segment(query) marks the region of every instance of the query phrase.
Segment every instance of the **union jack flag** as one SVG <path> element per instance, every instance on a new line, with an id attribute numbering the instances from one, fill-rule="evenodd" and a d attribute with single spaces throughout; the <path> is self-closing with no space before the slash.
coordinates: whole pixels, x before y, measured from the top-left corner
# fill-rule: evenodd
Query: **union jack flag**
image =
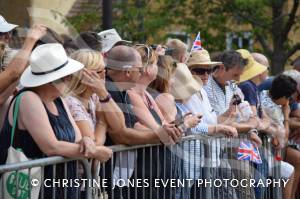
<path id="1" fill-rule="evenodd" d="M 237 159 L 240 160 L 244 160 L 251 161 L 255 163 L 260 164 L 262 163 L 261 157 L 258 148 L 253 146 L 253 144 L 249 141 L 242 141 L 238 149 L 238 155 Z"/>
<path id="2" fill-rule="evenodd" d="M 200 32 L 198 32 L 198 34 L 193 44 L 191 51 L 198 50 L 202 50 L 202 44 L 200 34 Z"/>

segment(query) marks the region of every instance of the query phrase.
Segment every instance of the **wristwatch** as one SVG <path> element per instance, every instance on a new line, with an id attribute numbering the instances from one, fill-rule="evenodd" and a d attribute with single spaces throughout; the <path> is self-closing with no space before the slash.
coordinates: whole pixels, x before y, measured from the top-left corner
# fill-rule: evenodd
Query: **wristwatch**
<path id="1" fill-rule="evenodd" d="M 105 103 L 109 102 L 110 98 L 111 100 L 111 96 L 108 92 L 108 95 L 103 99 L 101 99 L 99 98 L 100 103 Z"/>

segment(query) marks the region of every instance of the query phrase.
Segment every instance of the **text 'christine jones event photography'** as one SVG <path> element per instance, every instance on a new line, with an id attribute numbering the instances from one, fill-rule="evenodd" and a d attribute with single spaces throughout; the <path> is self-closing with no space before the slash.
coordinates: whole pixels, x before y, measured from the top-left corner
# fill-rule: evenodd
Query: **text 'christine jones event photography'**
<path id="1" fill-rule="evenodd" d="M 300 0 L 46 0 L 0 0 L 0 199 L 300 199 Z"/>

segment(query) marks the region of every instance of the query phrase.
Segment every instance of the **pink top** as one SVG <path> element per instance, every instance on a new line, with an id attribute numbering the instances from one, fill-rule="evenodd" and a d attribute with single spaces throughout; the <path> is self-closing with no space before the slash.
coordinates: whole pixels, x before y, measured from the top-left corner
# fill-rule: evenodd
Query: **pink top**
<path id="1" fill-rule="evenodd" d="M 92 96 L 89 101 L 88 106 L 88 108 L 86 109 L 83 104 L 80 100 L 81 99 L 73 96 L 69 96 L 65 98 L 65 100 L 75 121 L 88 121 L 91 126 L 92 129 L 95 129 L 97 119 L 96 118 L 96 114 L 97 104 L 99 103 L 99 99 L 97 95 L 92 95 Z"/>

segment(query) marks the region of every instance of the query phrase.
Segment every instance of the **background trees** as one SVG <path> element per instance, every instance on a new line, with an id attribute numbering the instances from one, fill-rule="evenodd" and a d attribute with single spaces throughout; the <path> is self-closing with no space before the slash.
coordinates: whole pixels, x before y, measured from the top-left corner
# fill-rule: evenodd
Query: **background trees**
<path id="1" fill-rule="evenodd" d="M 272 74 L 276 74 L 284 70 L 284 67 L 288 60 L 292 56 L 300 49 L 300 17 L 299 0 L 123 0 L 119 1 L 115 0 L 113 6 L 113 24 L 125 39 L 136 41 L 151 43 L 164 42 L 170 32 L 179 30 L 190 34 L 192 41 L 199 30 L 201 33 L 202 41 L 205 48 L 212 52 L 226 50 L 226 40 L 229 32 L 238 35 L 244 32 L 249 32 L 254 43 L 253 50 L 262 52 L 268 56 L 271 62 L 271 70 Z"/>

